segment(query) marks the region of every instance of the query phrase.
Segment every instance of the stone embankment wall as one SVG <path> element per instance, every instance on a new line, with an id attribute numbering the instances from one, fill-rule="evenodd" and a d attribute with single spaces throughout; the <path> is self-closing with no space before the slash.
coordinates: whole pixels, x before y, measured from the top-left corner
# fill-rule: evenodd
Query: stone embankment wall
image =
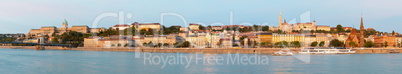
<path id="1" fill-rule="evenodd" d="M 133 52 L 137 51 L 144 52 L 151 52 L 170 53 L 177 53 L 175 52 L 184 53 L 195 53 L 199 52 L 206 53 L 256 53 L 267 54 L 271 54 L 284 48 L 244 48 L 240 49 L 226 48 L 201 48 L 203 49 L 197 48 L 135 48 L 137 47 L 129 48 L 125 47 L 117 48 L 85 48 L 87 47 L 69 48 L 57 47 L 49 46 L 45 46 L 45 49 L 48 50 L 73 50 L 92 51 L 109 51 L 128 52 Z M 402 48 L 363 48 L 365 49 L 357 48 L 353 48 L 352 52 L 353 51 L 356 51 L 356 54 L 368 54 L 375 53 L 373 54 L 383 53 L 398 52 L 402 52 Z M 35 46 L 0 46 L 0 48 L 19 49 L 35 49 Z M 293 52 L 300 52 L 300 48 L 288 48 Z"/>
<path id="2" fill-rule="evenodd" d="M 0 46 L 0 48 L 4 48 L 15 49 L 34 49 L 37 47 L 33 46 Z M 70 48 L 66 48 L 54 46 L 45 46 L 45 49 L 50 50 L 67 50 Z"/>
<path id="3" fill-rule="evenodd" d="M 366 48 L 362 49 L 360 48 L 356 48 L 351 51 L 356 51 L 357 54 L 362 54 L 375 53 L 375 54 L 382 53 L 398 52 L 401 52 L 402 54 L 402 48 Z"/>

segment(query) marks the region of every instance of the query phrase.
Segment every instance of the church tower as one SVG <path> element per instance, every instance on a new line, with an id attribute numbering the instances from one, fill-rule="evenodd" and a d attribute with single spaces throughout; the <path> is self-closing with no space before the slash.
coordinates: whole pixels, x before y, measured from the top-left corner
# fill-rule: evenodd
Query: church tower
<path id="1" fill-rule="evenodd" d="M 68 24 L 66 20 L 67 19 L 64 19 L 61 30 L 59 31 L 61 31 L 60 34 L 65 33 L 63 32 L 67 32 L 68 28 Z"/>
<path id="2" fill-rule="evenodd" d="M 316 21 L 314 20 L 312 24 L 312 25 L 311 29 L 315 31 L 317 30 Z"/>
<path id="3" fill-rule="evenodd" d="M 363 21 L 363 17 L 361 15 L 361 19 L 360 32 L 360 40 L 359 38 L 360 42 L 359 40 L 360 44 L 359 43 L 360 47 L 363 47 L 364 45 L 364 30 Z"/>
<path id="4" fill-rule="evenodd" d="M 67 28 L 68 26 L 68 24 L 65 18 L 62 25 L 62 28 Z"/>

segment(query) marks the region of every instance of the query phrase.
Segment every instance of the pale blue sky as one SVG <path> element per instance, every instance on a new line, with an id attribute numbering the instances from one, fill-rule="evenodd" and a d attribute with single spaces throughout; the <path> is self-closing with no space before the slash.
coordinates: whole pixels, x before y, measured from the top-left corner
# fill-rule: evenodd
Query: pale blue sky
<path id="1" fill-rule="evenodd" d="M 229 24 L 230 17 L 229 15 L 230 11 L 233 11 L 234 18 L 234 24 L 238 24 L 246 22 L 257 24 L 268 23 L 271 25 L 278 26 L 278 21 L 279 11 L 282 10 L 283 19 L 289 21 L 294 18 L 298 19 L 300 14 L 310 10 L 311 12 L 311 21 L 315 19 L 318 25 L 329 25 L 333 27 L 339 24 L 352 27 L 352 26 L 359 27 L 361 13 L 363 13 L 365 28 L 371 27 L 381 31 L 391 32 L 393 30 L 398 32 L 402 32 L 402 22 L 400 22 L 402 15 L 402 1 L 398 0 L 325 0 L 283 0 L 279 1 L 257 0 L 173 0 L 92 0 L 65 0 L 61 1 L 55 0 L 2 0 L 0 3 L 0 33 L 28 33 L 31 28 L 39 28 L 42 26 L 52 26 L 61 27 L 63 19 L 67 19 L 70 27 L 74 25 L 91 25 L 94 19 L 100 14 L 108 12 L 115 12 L 122 11 L 133 14 L 133 19 L 126 19 L 126 23 L 139 22 L 160 22 L 160 14 L 165 12 L 176 13 L 184 16 L 188 23 L 201 23 L 210 24 L 218 22 L 225 24 Z M 118 23 L 118 18 L 110 18 L 112 17 L 103 19 L 100 23 L 98 27 L 110 27 Z M 165 18 L 165 26 L 176 25 L 185 25 L 176 17 L 170 16 Z"/>

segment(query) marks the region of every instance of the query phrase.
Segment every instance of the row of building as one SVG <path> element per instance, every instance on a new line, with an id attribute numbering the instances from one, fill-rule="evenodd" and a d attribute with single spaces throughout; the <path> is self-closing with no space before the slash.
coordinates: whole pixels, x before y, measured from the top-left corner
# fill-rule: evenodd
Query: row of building
<path id="1" fill-rule="evenodd" d="M 211 30 L 200 30 L 200 24 L 194 23 L 190 23 L 188 27 L 174 26 L 180 28 L 181 33 L 175 33 L 167 35 L 158 35 L 158 33 L 154 33 L 157 35 L 138 35 L 134 36 L 126 35 L 119 35 L 103 37 L 90 37 L 84 39 L 84 47 L 114 47 L 137 46 L 144 47 L 150 43 L 155 44 L 162 44 L 168 47 L 174 47 L 174 45 L 178 43 L 182 43 L 186 41 L 190 42 L 190 47 L 195 48 L 221 48 L 244 47 L 259 47 L 255 44 L 261 43 L 268 42 L 272 45 L 278 42 L 284 41 L 288 42 L 299 41 L 303 47 L 308 47 L 313 42 L 324 42 L 324 46 L 328 47 L 331 40 L 337 39 L 343 42 L 346 47 L 352 47 L 348 44 L 353 41 L 357 44 L 357 47 L 363 47 L 365 42 L 370 41 L 374 42 L 377 47 L 380 47 L 385 45 L 392 46 L 400 46 L 402 41 L 401 37 L 397 35 L 381 34 L 372 35 L 364 38 L 364 30 L 375 30 L 372 28 L 364 29 L 363 24 L 363 17 L 361 20 L 360 32 L 356 32 L 354 28 L 350 27 L 342 27 L 346 30 L 353 30 L 349 33 L 341 33 L 337 34 L 329 33 L 308 33 L 306 34 L 290 33 L 295 30 L 302 31 L 318 30 L 329 31 L 336 28 L 331 28 L 330 26 L 316 25 L 316 21 L 303 23 L 299 23 L 291 24 L 287 23 L 286 20 L 282 23 L 282 14 L 280 13 L 279 19 L 279 23 L 278 27 L 271 26 L 269 29 L 273 31 L 283 30 L 286 33 L 275 33 L 264 31 L 260 31 L 242 32 L 230 30 L 224 30 L 224 28 L 232 27 L 245 28 L 251 27 L 253 26 L 235 25 L 211 26 Z M 66 20 L 64 20 L 62 27 L 58 28 L 53 26 L 46 26 L 39 29 L 31 29 L 27 36 L 30 37 L 40 37 L 44 35 L 59 34 L 71 31 L 75 31 L 83 33 L 98 33 L 105 30 L 105 28 L 89 28 L 88 26 L 84 25 L 73 26 L 69 28 Z M 151 30 L 155 30 L 157 31 L 162 30 L 162 25 L 158 23 L 141 23 L 135 22 L 130 25 L 126 24 L 118 24 L 110 28 L 117 30 L 122 30 L 127 29 L 134 28 L 139 31 L 144 29 L 148 31 Z M 218 30 L 220 31 L 213 31 Z"/>

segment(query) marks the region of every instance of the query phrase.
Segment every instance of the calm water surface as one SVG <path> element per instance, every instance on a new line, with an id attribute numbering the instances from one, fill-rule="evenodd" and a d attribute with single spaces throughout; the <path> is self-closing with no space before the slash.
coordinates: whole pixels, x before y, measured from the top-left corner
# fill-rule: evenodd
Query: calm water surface
<path id="1" fill-rule="evenodd" d="M 269 65 L 253 65 L 231 64 L 225 64 L 221 65 L 213 64 L 195 64 L 198 63 L 202 63 L 201 61 L 195 62 L 191 62 L 189 66 L 177 64 L 173 65 L 167 65 L 163 67 L 159 64 L 150 65 L 149 63 L 144 63 L 145 59 L 144 53 L 140 53 L 140 58 L 135 57 L 136 52 L 111 52 L 89 51 L 54 50 L 48 50 L 40 51 L 24 49 L 0 49 L 0 74 L 20 74 L 24 73 L 33 74 L 57 74 L 61 73 L 66 74 L 75 74 L 79 73 L 92 74 L 141 74 L 167 73 L 171 74 L 184 73 L 225 73 L 229 74 L 246 73 L 320 73 L 392 73 L 401 73 L 402 59 L 402 54 L 356 54 L 334 55 L 310 55 L 310 63 L 303 62 L 292 56 L 282 56 L 258 55 L 259 56 L 267 56 L 269 60 Z M 187 56 L 223 56 L 225 60 L 227 56 L 237 55 L 235 54 L 207 54 L 185 53 L 146 53 L 150 55 L 162 57 L 182 55 Z M 254 56 L 254 54 L 240 54 L 240 56 Z"/>

